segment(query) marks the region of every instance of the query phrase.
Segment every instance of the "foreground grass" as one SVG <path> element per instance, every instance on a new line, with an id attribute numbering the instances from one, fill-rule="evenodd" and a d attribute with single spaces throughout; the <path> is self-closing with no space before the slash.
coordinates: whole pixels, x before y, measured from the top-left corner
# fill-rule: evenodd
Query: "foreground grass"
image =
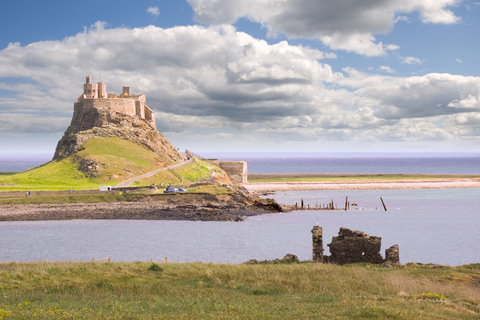
<path id="1" fill-rule="evenodd" d="M 300 174 L 252 174 L 248 176 L 248 183 L 265 182 L 346 182 L 353 181 L 351 182 L 362 181 L 392 181 L 415 180 L 435 180 L 458 179 L 480 179 L 480 175 L 450 175 L 446 174 L 444 175 L 436 174 L 432 175 L 426 174 L 308 174 L 304 175 Z"/>
<path id="2" fill-rule="evenodd" d="M 41 262 L 37 263 L 0 263 L 0 318 L 5 319 L 174 319 L 334 319 L 478 319 L 480 298 L 479 288 L 480 264 L 453 268 L 420 266 L 402 266 L 395 268 L 385 268 L 369 265 L 340 266 L 306 263 L 283 265 L 230 265 L 194 263 L 184 264 L 155 264 L 143 262 L 130 263 L 78 262 L 62 262 L 54 263 Z"/>

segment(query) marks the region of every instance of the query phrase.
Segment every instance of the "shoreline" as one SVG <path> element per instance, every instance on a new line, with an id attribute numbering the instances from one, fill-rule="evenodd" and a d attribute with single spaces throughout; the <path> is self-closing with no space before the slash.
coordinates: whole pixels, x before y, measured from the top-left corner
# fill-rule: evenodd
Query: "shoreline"
<path id="1" fill-rule="evenodd" d="M 269 199 L 262 199 L 247 192 L 237 192 L 232 194 L 215 195 L 211 194 L 176 194 L 174 198 L 160 197 L 153 195 L 143 195 L 138 201 L 122 201 L 87 203 L 23 204 L 0 204 L 0 221 L 36 221 L 59 220 L 74 220 L 78 219 L 89 220 L 173 220 L 196 221 L 243 221 L 244 217 L 284 211 L 276 201 Z"/>
<path id="2" fill-rule="evenodd" d="M 322 181 L 268 182 L 262 182 L 246 183 L 242 185 L 250 192 L 273 191 L 293 191 L 316 190 L 365 190 L 388 189 L 434 189 L 457 188 L 480 188 L 480 179 L 436 179 L 434 180 L 407 180 L 387 181 L 383 180 L 367 181 L 340 181 L 336 182 Z"/>

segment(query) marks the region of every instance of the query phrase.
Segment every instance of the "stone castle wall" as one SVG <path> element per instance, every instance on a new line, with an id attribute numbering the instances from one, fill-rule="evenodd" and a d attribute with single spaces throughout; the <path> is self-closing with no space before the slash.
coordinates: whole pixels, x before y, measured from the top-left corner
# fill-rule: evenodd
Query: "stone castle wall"
<path id="1" fill-rule="evenodd" d="M 247 183 L 247 162 L 245 161 L 219 161 L 219 165 L 218 166 L 227 173 L 231 181 L 235 183 Z"/>
<path id="2" fill-rule="evenodd" d="M 147 121 L 152 126 L 156 129 L 154 113 L 146 104 L 146 96 L 141 94 L 130 95 L 130 87 L 122 87 L 122 94 L 119 95 L 106 92 L 106 86 L 104 82 L 91 83 L 91 77 L 87 75 L 83 94 L 74 105 L 75 112 L 79 112 L 83 108 L 94 108 L 103 111 L 110 111 L 132 116 L 137 116 Z"/>
<path id="3" fill-rule="evenodd" d="M 87 99 L 82 102 L 83 107 L 91 108 L 95 108 L 99 110 L 108 110 L 113 111 L 131 116 L 137 115 L 136 114 L 135 100 L 123 99 Z"/>

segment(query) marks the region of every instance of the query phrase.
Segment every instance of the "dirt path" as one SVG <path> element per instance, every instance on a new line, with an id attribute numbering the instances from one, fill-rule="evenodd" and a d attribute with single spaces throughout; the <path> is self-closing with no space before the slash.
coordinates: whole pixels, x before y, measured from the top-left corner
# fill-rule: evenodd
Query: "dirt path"
<path id="1" fill-rule="evenodd" d="M 133 178 L 123 181 L 118 184 L 117 183 L 117 187 L 126 187 L 131 186 L 129 185 L 135 182 L 135 181 L 150 177 L 162 171 L 168 170 L 175 169 L 185 166 L 194 162 L 196 160 L 193 158 L 190 159 L 182 162 L 165 168 L 158 169 Z"/>

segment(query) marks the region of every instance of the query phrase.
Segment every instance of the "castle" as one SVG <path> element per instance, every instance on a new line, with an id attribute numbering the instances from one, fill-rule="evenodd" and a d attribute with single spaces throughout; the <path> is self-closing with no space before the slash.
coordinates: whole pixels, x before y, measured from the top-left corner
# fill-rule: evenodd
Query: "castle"
<path id="1" fill-rule="evenodd" d="M 132 95 L 130 92 L 130 87 L 123 87 L 122 94 L 118 95 L 116 94 L 106 93 L 106 86 L 104 82 L 92 83 L 90 76 L 86 76 L 86 82 L 84 85 L 84 90 L 83 95 L 79 96 L 77 101 L 74 105 L 74 114 L 85 108 L 92 108 L 104 111 L 113 111 L 131 116 L 137 116 L 147 121 L 152 127 L 156 129 L 154 116 L 154 112 L 146 105 L 146 99 L 144 94 L 138 94 Z"/>

